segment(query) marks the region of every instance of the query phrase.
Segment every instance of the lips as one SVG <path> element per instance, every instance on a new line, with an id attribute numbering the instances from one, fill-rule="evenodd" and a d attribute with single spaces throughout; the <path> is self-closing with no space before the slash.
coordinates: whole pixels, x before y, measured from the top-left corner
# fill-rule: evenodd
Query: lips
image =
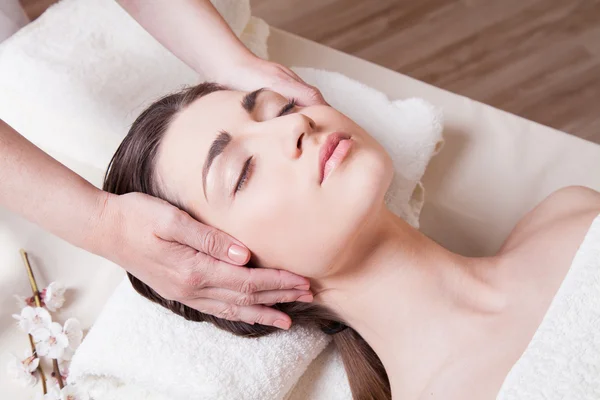
<path id="1" fill-rule="evenodd" d="M 329 175 L 344 159 L 352 146 L 352 140 L 350 139 L 350 135 L 340 132 L 335 132 L 328 135 L 320 150 L 319 157 L 319 165 L 320 177 L 319 182 L 321 185 Z"/>

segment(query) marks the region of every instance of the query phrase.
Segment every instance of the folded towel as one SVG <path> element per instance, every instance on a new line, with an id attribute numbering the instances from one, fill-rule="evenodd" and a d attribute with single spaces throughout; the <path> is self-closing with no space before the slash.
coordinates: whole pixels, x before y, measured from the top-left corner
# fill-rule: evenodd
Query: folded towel
<path id="1" fill-rule="evenodd" d="M 346 373 L 341 356 L 335 345 L 332 341 L 307 368 L 305 373 L 296 384 L 286 398 L 286 400 L 352 400 L 352 396 Z"/>
<path id="2" fill-rule="evenodd" d="M 497 398 L 499 400 L 600 400 L 600 214 L 592 223 L 574 258 L 571 266 L 540 325 L 524 353 L 513 367 L 504 382 Z"/>
<path id="3" fill-rule="evenodd" d="M 132 122 L 151 101 L 167 93 L 198 82 L 199 75 L 161 45 L 120 7 L 114 0 L 63 0 L 48 9 L 42 16 L 0 44 L 0 117 L 41 148 L 53 154 L 65 154 L 78 161 L 104 170 Z M 266 42 L 268 27 L 259 19 L 250 17 L 249 0 L 211 0 L 232 29 L 244 42 L 248 48 L 259 56 L 266 57 Z M 245 29 L 252 19 L 252 26 Z"/>
<path id="4" fill-rule="evenodd" d="M 157 399 L 281 399 L 298 379 L 312 360 L 327 344 L 329 339 L 317 330 L 304 327 L 295 327 L 288 332 L 280 332 L 260 338 L 242 338 L 222 331 L 210 324 L 187 321 L 138 295 L 131 287 L 128 281 L 124 281 L 113 294 L 80 348 L 71 365 L 70 379 L 89 392 L 94 399 L 146 399 L 150 393 Z"/>

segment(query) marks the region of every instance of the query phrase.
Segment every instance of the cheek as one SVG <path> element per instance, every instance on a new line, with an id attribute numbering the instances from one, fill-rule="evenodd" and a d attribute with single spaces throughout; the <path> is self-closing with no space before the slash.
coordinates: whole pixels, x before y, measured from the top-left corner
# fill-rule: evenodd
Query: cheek
<path id="1" fill-rule="evenodd" d="M 378 152 L 375 147 L 360 152 L 352 162 L 323 188 L 294 180 L 287 176 L 271 175 L 268 180 L 255 181 L 255 187 L 249 187 L 245 197 L 236 209 L 236 215 L 231 214 L 229 233 L 250 248 L 260 265 L 270 268 L 281 268 L 306 277 L 319 278 L 326 276 L 342 252 L 349 248 L 361 227 L 383 203 L 383 197 L 391 179 L 391 165 L 385 152 Z"/>
<path id="2" fill-rule="evenodd" d="M 315 227 L 319 223 L 313 210 L 318 204 L 315 197 L 315 191 L 310 191 L 299 185 L 290 185 L 293 180 L 287 178 L 278 183 L 278 179 L 271 178 L 268 184 L 264 181 L 252 188 L 253 193 L 248 192 L 243 205 L 236 210 L 237 215 L 232 222 L 230 231 L 232 235 L 244 243 L 251 250 L 261 266 L 269 268 L 281 268 L 305 276 L 311 276 L 315 274 L 314 268 L 319 268 L 311 257 L 320 246 L 314 235 Z"/>

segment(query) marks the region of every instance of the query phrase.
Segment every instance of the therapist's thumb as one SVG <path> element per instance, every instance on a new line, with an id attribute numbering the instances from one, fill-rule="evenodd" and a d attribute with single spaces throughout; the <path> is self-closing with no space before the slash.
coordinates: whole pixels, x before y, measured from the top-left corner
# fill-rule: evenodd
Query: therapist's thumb
<path id="1" fill-rule="evenodd" d="M 225 262 L 238 265 L 244 265 L 250 260 L 250 252 L 243 244 L 225 233 L 219 230 L 201 223 L 190 216 L 189 214 L 183 212 L 179 215 L 177 223 L 173 227 L 176 231 L 173 236 L 179 242 L 193 248 L 202 253 Z"/>

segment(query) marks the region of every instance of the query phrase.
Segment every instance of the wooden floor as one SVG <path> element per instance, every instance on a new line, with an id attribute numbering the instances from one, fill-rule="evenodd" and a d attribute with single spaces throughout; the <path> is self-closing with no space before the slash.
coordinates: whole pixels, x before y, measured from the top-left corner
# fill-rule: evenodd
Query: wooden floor
<path id="1" fill-rule="evenodd" d="M 600 0 L 251 0 L 253 14 L 262 18 L 272 25 L 326 45 L 371 61 L 418 79 L 595 142 L 600 144 Z M 32 16 L 54 0 L 21 0 Z"/>

